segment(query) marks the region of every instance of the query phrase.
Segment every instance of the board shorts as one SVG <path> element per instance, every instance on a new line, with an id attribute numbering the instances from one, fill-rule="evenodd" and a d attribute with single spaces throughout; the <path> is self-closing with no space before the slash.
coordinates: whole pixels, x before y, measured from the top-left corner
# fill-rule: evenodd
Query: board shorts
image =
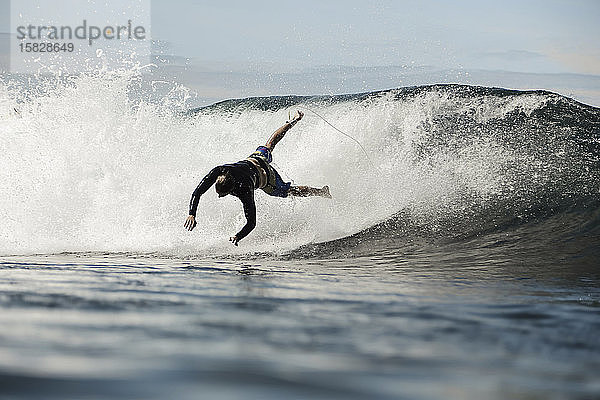
<path id="1" fill-rule="evenodd" d="M 256 151 L 249 156 L 247 160 L 257 167 L 259 171 L 259 188 L 269 195 L 277 197 L 287 197 L 292 182 L 284 182 L 280 175 L 271 165 L 272 159 L 271 151 L 266 146 L 259 146 Z"/>

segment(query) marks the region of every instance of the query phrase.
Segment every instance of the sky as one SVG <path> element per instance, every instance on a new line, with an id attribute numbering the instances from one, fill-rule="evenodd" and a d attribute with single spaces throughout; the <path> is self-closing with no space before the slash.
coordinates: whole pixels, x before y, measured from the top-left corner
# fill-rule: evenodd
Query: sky
<path id="1" fill-rule="evenodd" d="M 210 62 L 226 62 L 234 65 L 274 63 L 290 66 L 350 65 L 355 66 L 382 66 L 412 64 L 442 67 L 484 68 L 526 72 L 563 72 L 600 74 L 600 1 L 586 1 L 398 1 L 304 1 L 300 2 L 268 1 L 247 2 L 243 1 L 207 2 L 178 0 L 166 2 L 153 1 L 153 33 L 156 39 L 171 43 L 175 53 Z"/>
<path id="2" fill-rule="evenodd" d="M 157 75 L 177 80 L 194 90 L 202 103 L 226 98 L 259 95 L 344 93 L 432 83 L 465 83 L 531 89 L 543 88 L 557 91 L 594 105 L 600 106 L 600 0 L 544 1 L 533 0 L 381 1 L 334 0 L 326 1 L 230 1 L 152 0 L 151 5 L 153 49 L 159 56 L 161 69 Z M 0 35 L 9 33 L 10 27 L 7 18 L 0 13 Z M 0 9 L 10 2 L 0 0 Z M 0 45 L 0 55 L 7 50 Z"/>

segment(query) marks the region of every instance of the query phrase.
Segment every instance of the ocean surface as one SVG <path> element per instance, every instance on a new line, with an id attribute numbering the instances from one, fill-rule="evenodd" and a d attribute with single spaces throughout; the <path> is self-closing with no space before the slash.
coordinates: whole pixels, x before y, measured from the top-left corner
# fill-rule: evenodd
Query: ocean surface
<path id="1" fill-rule="evenodd" d="M 187 92 L 182 87 L 151 103 L 146 101 L 137 75 L 101 73 L 70 78 L 52 79 L 26 87 L 22 81 L 0 83 L 0 399 L 595 399 L 600 393 L 600 110 L 554 93 L 456 85 L 432 85 L 336 96 L 291 96 L 230 100 L 198 109 L 185 109 Z M 258 226 L 237 248 L 227 241 L 245 222 L 240 202 L 209 191 L 200 201 L 197 229 L 189 233 L 183 227 L 192 190 L 213 166 L 245 158 L 299 107 L 307 114 L 274 150 L 274 165 L 284 178 L 297 184 L 330 185 L 333 198 L 278 199 L 257 191 Z M 337 129 L 359 141 L 364 149 Z"/>

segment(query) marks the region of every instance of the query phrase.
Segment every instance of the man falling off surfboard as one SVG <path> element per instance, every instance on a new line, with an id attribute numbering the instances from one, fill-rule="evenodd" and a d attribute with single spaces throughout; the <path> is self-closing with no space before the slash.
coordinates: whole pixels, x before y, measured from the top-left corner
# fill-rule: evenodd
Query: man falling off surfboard
<path id="1" fill-rule="evenodd" d="M 301 120 L 304 114 L 298 111 L 294 118 L 287 122 L 272 134 L 265 146 L 259 146 L 256 151 L 244 160 L 231 164 L 220 165 L 212 169 L 201 181 L 192 194 L 189 207 L 189 215 L 184 223 L 185 228 L 191 231 L 197 224 L 195 217 L 200 197 L 214 184 L 219 197 L 223 197 L 230 194 L 239 198 L 242 202 L 246 219 L 246 225 L 234 236 L 229 239 L 236 247 L 239 241 L 245 237 L 256 227 L 256 210 L 254 198 L 254 189 L 261 189 L 269 195 L 284 198 L 288 196 L 304 197 L 317 196 L 331 198 L 329 187 L 317 188 L 306 186 L 292 186 L 290 182 L 284 182 L 277 171 L 272 167 L 272 152 L 275 146 L 296 123 Z"/>

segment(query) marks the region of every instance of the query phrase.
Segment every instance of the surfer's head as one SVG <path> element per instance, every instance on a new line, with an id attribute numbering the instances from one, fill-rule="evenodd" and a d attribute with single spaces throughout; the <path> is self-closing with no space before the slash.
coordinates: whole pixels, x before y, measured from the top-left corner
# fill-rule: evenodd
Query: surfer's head
<path id="1" fill-rule="evenodd" d="M 234 189 L 235 181 L 233 177 L 228 173 L 224 173 L 226 174 L 219 175 L 216 181 L 215 185 L 215 189 L 219 197 L 223 197 L 229 194 Z"/>

